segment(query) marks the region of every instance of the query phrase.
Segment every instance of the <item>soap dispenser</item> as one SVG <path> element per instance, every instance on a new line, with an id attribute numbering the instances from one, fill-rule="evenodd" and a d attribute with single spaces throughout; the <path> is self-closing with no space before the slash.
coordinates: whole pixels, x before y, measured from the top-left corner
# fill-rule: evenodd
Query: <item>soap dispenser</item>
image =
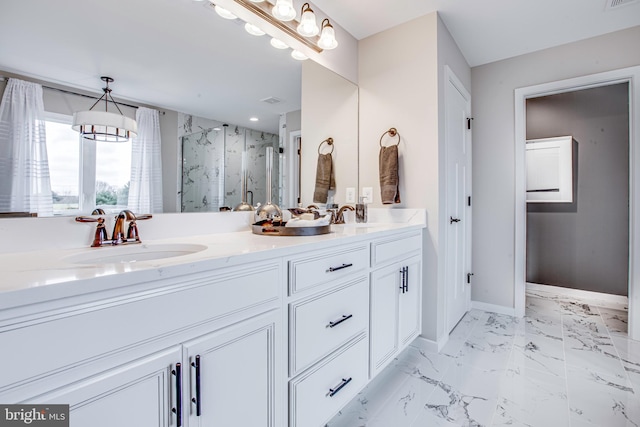
<path id="1" fill-rule="evenodd" d="M 359 197 L 359 201 L 356 205 L 355 210 L 356 223 L 366 223 L 367 221 L 367 206 L 364 200 L 364 197 Z"/>

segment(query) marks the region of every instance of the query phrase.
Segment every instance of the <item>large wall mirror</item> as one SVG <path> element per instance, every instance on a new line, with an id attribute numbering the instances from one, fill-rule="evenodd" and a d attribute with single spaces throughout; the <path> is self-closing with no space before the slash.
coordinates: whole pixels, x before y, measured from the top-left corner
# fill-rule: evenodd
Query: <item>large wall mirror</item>
<path id="1" fill-rule="evenodd" d="M 243 162 L 248 169 L 249 203 L 265 202 L 266 185 L 264 151 L 267 146 L 274 146 L 274 174 L 271 185 L 274 201 L 285 207 L 312 204 L 319 144 L 329 136 L 335 140 L 333 156 L 336 187 L 332 192 L 330 201 L 344 204 L 346 187 L 357 187 L 357 86 L 312 61 L 298 62 L 290 57 L 290 50 L 276 50 L 270 46 L 268 37 L 254 37 L 245 32 L 241 22 L 225 20 L 216 15 L 208 1 L 178 0 L 66 0 L 59 2 L 44 0 L 4 0 L 0 17 L 0 75 L 39 82 L 53 90 L 45 90 L 45 108 L 64 116 L 90 107 L 91 100 L 52 89 L 63 89 L 86 95 L 98 95 L 103 84 L 98 77 L 107 75 L 116 79 L 112 86 L 114 98 L 129 104 L 147 106 L 161 111 L 164 212 L 217 211 L 221 206 L 233 207 L 242 200 L 240 185 Z M 124 115 L 135 116 L 135 109 L 123 107 Z M 207 181 L 217 173 L 217 181 Z M 0 85 L 1 93 L 6 79 Z"/>

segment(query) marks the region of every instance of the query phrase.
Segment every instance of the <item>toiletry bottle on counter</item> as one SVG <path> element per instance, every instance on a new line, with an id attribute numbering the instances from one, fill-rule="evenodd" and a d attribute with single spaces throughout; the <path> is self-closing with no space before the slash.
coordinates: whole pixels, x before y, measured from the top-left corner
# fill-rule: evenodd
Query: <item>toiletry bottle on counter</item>
<path id="1" fill-rule="evenodd" d="M 360 197 L 358 203 L 356 204 L 355 211 L 356 222 L 359 223 L 366 223 L 367 221 L 367 206 L 365 202 L 364 201 L 364 197 Z"/>

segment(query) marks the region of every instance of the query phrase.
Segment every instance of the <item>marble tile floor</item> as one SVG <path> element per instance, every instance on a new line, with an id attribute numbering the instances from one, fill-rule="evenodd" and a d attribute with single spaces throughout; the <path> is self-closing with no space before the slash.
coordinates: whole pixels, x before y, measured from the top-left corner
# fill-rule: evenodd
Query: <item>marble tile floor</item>
<path id="1" fill-rule="evenodd" d="M 627 308 L 624 304 L 613 304 L 602 301 L 571 298 L 552 292 L 527 290 L 526 316 L 522 319 L 476 310 L 469 311 L 454 330 L 441 353 L 428 352 L 417 340 L 397 358 L 325 427 L 420 427 L 443 426 L 501 426 L 588 427 L 640 426 L 640 342 L 628 339 L 626 334 Z"/>

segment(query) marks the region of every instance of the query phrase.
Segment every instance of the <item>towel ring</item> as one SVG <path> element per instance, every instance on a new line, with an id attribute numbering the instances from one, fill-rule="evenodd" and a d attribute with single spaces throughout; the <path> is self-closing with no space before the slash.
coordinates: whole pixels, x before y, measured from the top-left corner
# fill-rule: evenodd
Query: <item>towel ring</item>
<path id="1" fill-rule="evenodd" d="M 398 142 L 394 145 L 399 145 L 400 143 L 400 135 L 396 128 L 390 128 L 389 130 L 382 134 L 382 135 L 380 138 L 380 147 L 383 147 L 382 143 L 382 139 L 383 139 L 385 135 L 389 134 L 390 137 L 394 137 L 397 136 L 398 138 Z"/>
<path id="2" fill-rule="evenodd" d="M 335 148 L 333 144 L 334 142 L 333 138 L 329 137 L 320 143 L 318 147 L 318 154 L 321 154 L 321 151 L 320 151 L 323 144 L 325 143 L 331 147 L 331 151 L 325 154 L 332 154 Z"/>

